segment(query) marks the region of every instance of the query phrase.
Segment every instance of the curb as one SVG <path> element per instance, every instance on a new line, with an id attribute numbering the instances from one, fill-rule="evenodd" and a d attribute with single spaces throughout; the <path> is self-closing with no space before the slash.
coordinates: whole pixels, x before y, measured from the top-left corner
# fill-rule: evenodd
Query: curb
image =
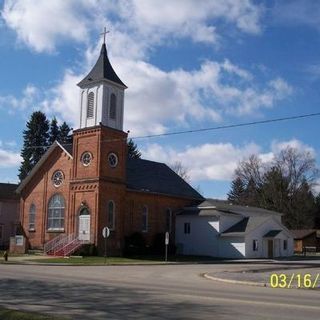
<path id="1" fill-rule="evenodd" d="M 220 278 L 212 276 L 206 273 L 202 275 L 204 276 L 203 277 L 207 279 L 221 282 L 235 284 L 248 285 L 252 286 L 265 287 L 269 287 L 271 286 L 267 283 L 248 281 L 235 280 Z"/>

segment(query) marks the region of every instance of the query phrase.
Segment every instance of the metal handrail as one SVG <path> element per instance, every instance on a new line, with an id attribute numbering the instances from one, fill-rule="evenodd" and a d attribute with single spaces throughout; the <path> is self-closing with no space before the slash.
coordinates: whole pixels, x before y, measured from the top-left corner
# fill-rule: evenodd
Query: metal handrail
<path id="1" fill-rule="evenodd" d="M 53 254 L 55 254 L 59 251 L 61 250 L 70 243 L 76 239 L 76 238 L 75 234 L 69 234 L 59 241 L 53 249 Z"/>
<path id="2" fill-rule="evenodd" d="M 54 249 L 59 242 L 64 238 L 67 237 L 65 234 L 60 234 L 60 235 L 45 243 L 44 246 L 44 253 L 46 254 Z"/>

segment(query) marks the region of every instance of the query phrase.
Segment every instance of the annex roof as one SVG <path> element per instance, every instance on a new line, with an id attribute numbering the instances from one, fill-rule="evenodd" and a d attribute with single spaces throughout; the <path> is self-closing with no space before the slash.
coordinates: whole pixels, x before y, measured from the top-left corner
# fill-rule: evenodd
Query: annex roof
<path id="1" fill-rule="evenodd" d="M 262 237 L 267 238 L 273 238 L 277 236 L 281 231 L 282 233 L 282 230 L 271 230 L 269 231 Z"/>
<path id="2" fill-rule="evenodd" d="M 0 200 L 15 200 L 19 199 L 19 197 L 15 192 L 18 186 L 18 184 L 4 183 L 0 183 Z"/>
<path id="3" fill-rule="evenodd" d="M 201 203 L 198 207 L 203 209 L 208 208 L 214 208 L 217 210 L 227 212 L 244 215 L 248 214 L 249 215 L 260 216 L 269 215 L 267 216 L 274 215 L 282 215 L 282 213 L 261 208 L 248 206 L 236 205 L 233 204 L 225 200 L 207 199 L 205 201 Z"/>
<path id="4" fill-rule="evenodd" d="M 101 48 L 100 55 L 96 63 L 92 69 L 85 78 L 78 83 L 78 87 L 82 88 L 86 87 L 92 84 L 102 80 L 107 80 L 117 84 L 125 88 L 127 88 L 127 87 L 120 79 L 115 72 L 109 60 L 105 43 L 104 43 Z"/>
<path id="5" fill-rule="evenodd" d="M 270 216 L 261 216 L 257 217 L 246 217 L 223 232 L 222 231 L 221 236 L 243 236 L 247 234 L 256 228 L 270 218 Z"/>

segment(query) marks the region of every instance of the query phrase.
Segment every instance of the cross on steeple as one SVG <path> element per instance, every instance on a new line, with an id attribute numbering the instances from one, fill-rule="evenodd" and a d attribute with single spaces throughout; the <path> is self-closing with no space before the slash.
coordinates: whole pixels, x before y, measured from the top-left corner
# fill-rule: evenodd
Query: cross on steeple
<path id="1" fill-rule="evenodd" d="M 104 36 L 103 37 L 104 41 L 103 39 L 103 44 L 105 44 L 106 34 L 109 33 L 110 33 L 110 31 L 106 31 L 106 27 L 104 27 L 104 31 L 101 33 L 99 34 Z"/>

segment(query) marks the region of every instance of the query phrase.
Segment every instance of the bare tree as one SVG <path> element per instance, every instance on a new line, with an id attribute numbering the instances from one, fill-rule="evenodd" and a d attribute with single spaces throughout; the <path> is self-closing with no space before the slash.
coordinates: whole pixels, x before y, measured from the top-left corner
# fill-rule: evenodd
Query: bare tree
<path id="1" fill-rule="evenodd" d="M 169 165 L 171 169 L 183 179 L 187 182 L 189 183 L 190 181 L 189 170 L 184 166 L 183 165 L 180 161 L 177 161 L 170 165 Z"/>

